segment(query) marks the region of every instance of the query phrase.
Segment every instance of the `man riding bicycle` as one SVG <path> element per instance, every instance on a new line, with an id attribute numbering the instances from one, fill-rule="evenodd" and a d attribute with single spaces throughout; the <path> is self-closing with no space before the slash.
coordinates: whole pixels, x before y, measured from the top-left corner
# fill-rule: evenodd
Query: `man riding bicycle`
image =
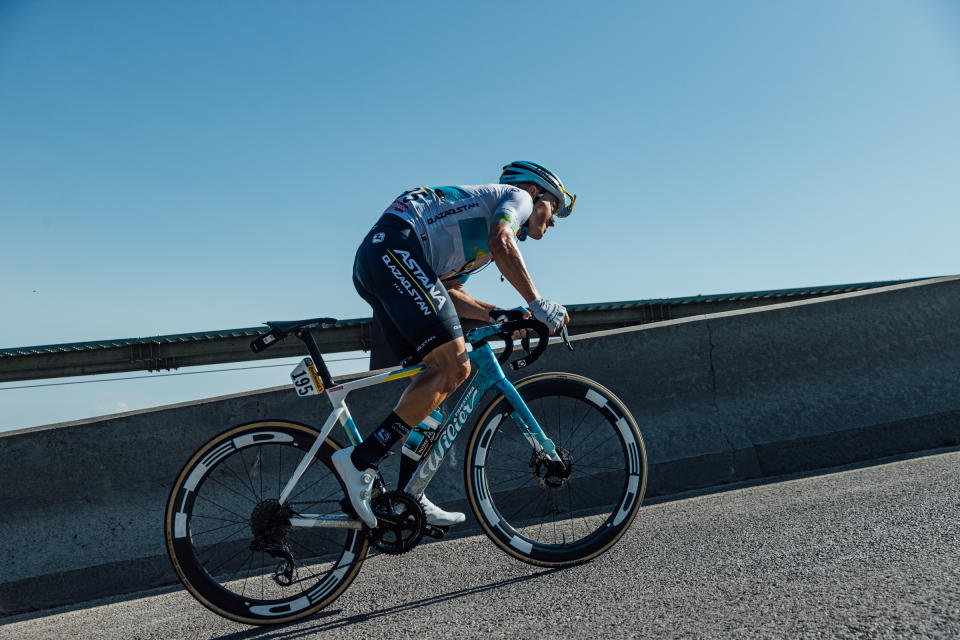
<path id="1" fill-rule="evenodd" d="M 576 197 L 569 194 L 557 176 L 535 162 L 519 161 L 505 165 L 498 184 L 420 188 L 403 193 L 390 205 L 364 239 L 356 255 L 353 280 L 358 293 L 373 307 L 373 318 L 405 367 L 422 360 L 425 369 L 410 382 L 390 416 L 361 444 L 337 451 L 331 459 L 345 486 L 353 508 L 371 529 L 378 523 L 370 506 L 377 465 L 394 445 L 420 423 L 469 377 L 470 365 L 459 317 L 496 322 L 506 311 L 472 297 L 462 286 L 470 275 L 493 261 L 504 277 L 525 300 L 532 315 L 554 331 L 570 320 L 564 307 L 541 297 L 524 263 L 516 240 L 541 239 L 557 219 L 571 213 Z M 446 512 L 420 496 L 428 524 L 450 526 L 466 519 L 461 512 Z M 401 461 L 401 487 L 405 485 L 415 466 L 405 456 Z"/>

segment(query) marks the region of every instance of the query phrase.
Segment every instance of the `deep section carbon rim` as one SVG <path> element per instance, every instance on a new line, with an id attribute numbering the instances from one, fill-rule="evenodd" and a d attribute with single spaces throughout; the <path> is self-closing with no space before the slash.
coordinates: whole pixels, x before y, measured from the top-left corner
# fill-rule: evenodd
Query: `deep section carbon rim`
<path id="1" fill-rule="evenodd" d="M 555 444 L 565 464 L 560 465 L 538 458 L 513 415 L 513 410 L 503 396 L 495 399 L 472 434 L 465 477 L 471 505 L 486 533 L 505 551 L 524 561 L 545 566 L 561 566 L 586 561 L 611 547 L 630 525 L 641 502 L 645 486 L 646 462 L 642 439 L 629 412 L 606 388 L 584 378 L 563 374 L 550 374 L 521 381 L 516 388 L 540 425 Z"/>
<path id="2" fill-rule="evenodd" d="M 309 615 L 335 600 L 355 577 L 367 552 L 367 539 L 361 530 L 291 526 L 290 519 L 298 514 L 341 514 L 340 501 L 345 494 L 330 464 L 330 456 L 339 446 L 327 440 L 284 505 L 278 502 L 281 491 L 319 434 L 313 428 L 289 422 L 260 422 L 241 426 L 222 434 L 200 449 L 182 471 L 168 503 L 165 522 L 168 549 L 173 565 L 184 584 L 201 603 L 221 615 L 244 623 L 263 624 L 287 622 Z"/>

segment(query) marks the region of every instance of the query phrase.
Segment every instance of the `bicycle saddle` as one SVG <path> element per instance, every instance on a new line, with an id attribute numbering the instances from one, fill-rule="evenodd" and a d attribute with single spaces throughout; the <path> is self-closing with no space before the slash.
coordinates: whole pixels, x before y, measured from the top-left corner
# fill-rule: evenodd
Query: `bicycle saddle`
<path id="1" fill-rule="evenodd" d="M 329 317 L 316 318 L 294 321 L 269 321 L 264 323 L 272 328 L 281 337 L 289 334 L 302 328 L 312 328 L 326 325 L 331 326 L 337 324 L 337 319 Z"/>

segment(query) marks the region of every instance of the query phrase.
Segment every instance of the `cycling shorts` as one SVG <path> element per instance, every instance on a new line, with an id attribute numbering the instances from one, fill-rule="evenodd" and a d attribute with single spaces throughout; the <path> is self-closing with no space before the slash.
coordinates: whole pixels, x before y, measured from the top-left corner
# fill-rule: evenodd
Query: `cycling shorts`
<path id="1" fill-rule="evenodd" d="M 354 265 L 353 281 L 358 293 L 373 307 L 374 323 L 379 325 L 401 364 L 406 367 L 414 364 L 435 348 L 463 336 L 460 321 L 448 292 L 425 258 L 420 242 L 412 226 L 397 216 L 388 213 L 383 215 L 364 239 L 357 252 Z"/>

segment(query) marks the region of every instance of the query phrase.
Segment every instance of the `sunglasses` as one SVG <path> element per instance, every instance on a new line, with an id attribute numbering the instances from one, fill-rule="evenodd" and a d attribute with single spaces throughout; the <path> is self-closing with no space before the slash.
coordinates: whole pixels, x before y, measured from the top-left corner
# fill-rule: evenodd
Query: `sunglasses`
<path id="1" fill-rule="evenodd" d="M 576 200 L 576 195 L 572 195 L 561 187 L 564 194 L 570 199 L 570 203 L 567 206 L 560 208 L 555 196 L 543 189 L 540 190 L 540 194 L 538 196 L 538 200 L 542 199 L 546 196 L 550 196 L 554 211 L 554 215 L 559 218 L 565 218 L 571 214 Z"/>

